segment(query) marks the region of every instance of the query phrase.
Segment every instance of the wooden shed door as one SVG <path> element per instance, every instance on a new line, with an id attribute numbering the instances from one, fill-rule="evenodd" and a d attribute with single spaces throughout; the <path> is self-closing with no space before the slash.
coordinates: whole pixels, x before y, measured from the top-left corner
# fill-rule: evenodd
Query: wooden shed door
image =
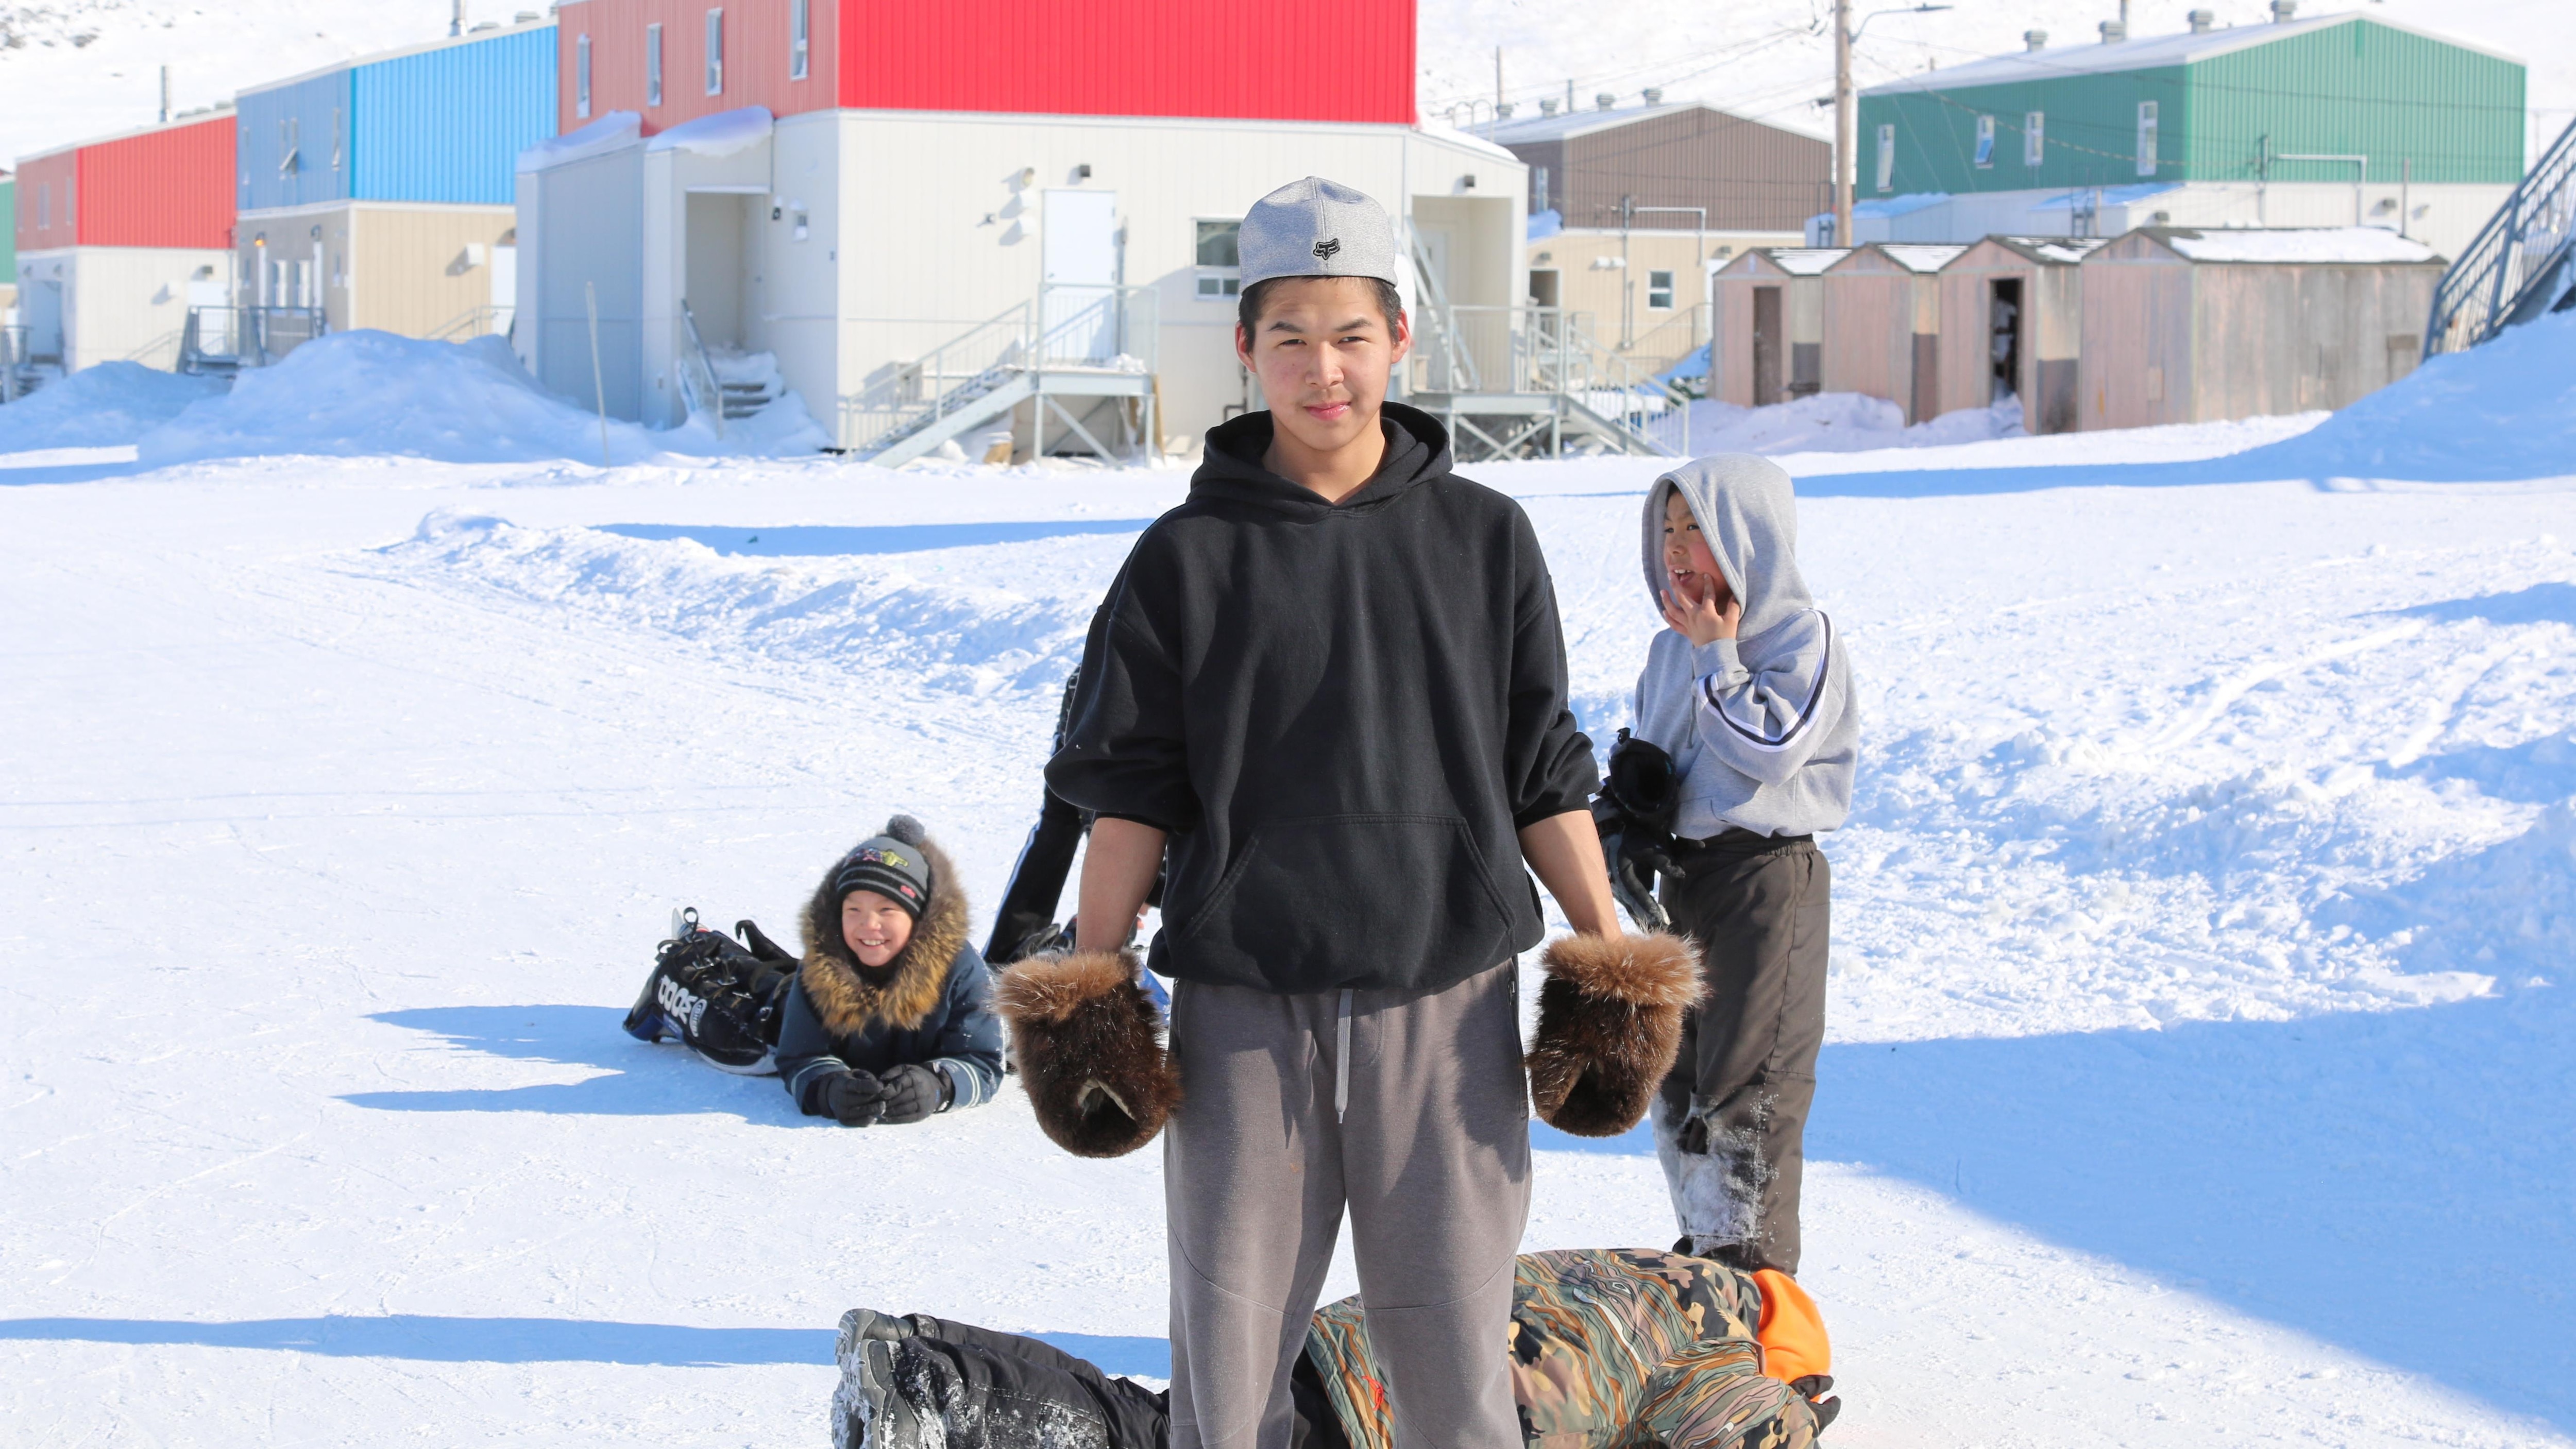
<path id="1" fill-rule="evenodd" d="M 1753 319 L 1752 360 L 1753 402 L 1754 406 L 1769 406 L 1781 401 L 1781 361 L 1784 338 L 1781 288 L 1776 285 L 1753 288 Z"/>

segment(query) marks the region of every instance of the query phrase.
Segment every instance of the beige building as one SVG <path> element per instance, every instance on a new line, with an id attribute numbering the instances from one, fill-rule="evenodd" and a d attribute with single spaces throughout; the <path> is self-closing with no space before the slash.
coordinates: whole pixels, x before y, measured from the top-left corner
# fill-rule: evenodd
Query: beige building
<path id="1" fill-rule="evenodd" d="M 515 209 L 509 206 L 343 201 L 243 215 L 238 226 L 234 262 L 240 306 L 322 308 L 330 332 L 369 327 L 414 337 L 460 338 L 508 331 L 516 296 Z"/>
<path id="2" fill-rule="evenodd" d="M 190 306 L 223 303 L 227 254 L 217 249 L 162 247 L 81 246 L 19 254 L 17 312 L 26 332 L 28 360 L 58 364 L 66 373 L 112 361 L 130 361 L 165 370 L 176 364 Z"/>
<path id="3" fill-rule="evenodd" d="M 1711 327 L 1712 273 L 1740 255 L 1762 248 L 1797 245 L 1797 232 L 1709 232 L 1633 229 L 1567 228 L 1528 243 L 1529 301 L 1581 315 L 1581 323 L 1601 348 L 1625 354 L 1651 369 L 1662 369 L 1708 342 Z"/>

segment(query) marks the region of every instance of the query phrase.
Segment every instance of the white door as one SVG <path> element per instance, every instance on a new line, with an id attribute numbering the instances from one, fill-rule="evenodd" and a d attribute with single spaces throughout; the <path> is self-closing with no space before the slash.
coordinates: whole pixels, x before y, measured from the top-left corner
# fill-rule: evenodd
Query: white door
<path id="1" fill-rule="evenodd" d="M 1119 351 L 1114 287 L 1120 282 L 1120 244 L 1114 191 L 1059 189 L 1043 193 L 1042 232 L 1043 296 L 1041 358 L 1047 364 L 1105 364 Z"/>
<path id="2" fill-rule="evenodd" d="M 63 289 L 60 280 L 39 280 L 22 277 L 20 293 L 20 315 L 27 332 L 27 348 L 30 356 L 59 359 L 63 351 Z"/>

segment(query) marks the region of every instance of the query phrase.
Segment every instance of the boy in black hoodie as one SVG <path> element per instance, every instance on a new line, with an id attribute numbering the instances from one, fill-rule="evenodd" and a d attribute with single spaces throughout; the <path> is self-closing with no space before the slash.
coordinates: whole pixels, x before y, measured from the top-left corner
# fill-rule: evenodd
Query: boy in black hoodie
<path id="1" fill-rule="evenodd" d="M 1595 1131 L 1633 1124 L 1671 1054 L 1693 973 L 1677 942 L 1620 938 L 1587 802 L 1597 766 L 1570 713 L 1557 605 L 1531 524 L 1512 500 L 1452 474 L 1446 432 L 1430 415 L 1382 400 L 1411 340 L 1395 291 L 1393 224 L 1365 194 L 1311 177 L 1265 197 L 1243 221 L 1239 352 L 1270 406 L 1212 430 L 1189 500 L 1147 529 L 1094 619 L 1066 743 L 1047 769 L 1055 792 L 1098 816 L 1081 874 L 1078 952 L 1015 966 L 996 988 L 1040 1122 L 1068 1149 L 1101 1156 L 1133 1149 L 1163 1124 L 1171 1267 L 1174 1449 L 1287 1444 L 1290 1374 L 1347 1205 L 1368 1323 L 1401 1445 L 1518 1446 L 1521 1436 L 1501 1359 L 1530 1171 L 1514 960 L 1544 934 L 1532 867 L 1580 934 L 1551 948 L 1549 967 L 1618 1024 L 1532 1053 L 1542 1116 Z M 1156 972 L 1176 978 L 1166 1067 L 1123 938 L 1168 850 L 1163 929 L 1152 944 Z"/>

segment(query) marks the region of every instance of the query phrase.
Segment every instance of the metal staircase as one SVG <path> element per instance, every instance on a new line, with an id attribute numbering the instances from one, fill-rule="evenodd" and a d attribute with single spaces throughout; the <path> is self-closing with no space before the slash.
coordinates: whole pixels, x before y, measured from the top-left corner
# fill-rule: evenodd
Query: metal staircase
<path id="1" fill-rule="evenodd" d="M 1593 333 L 1590 314 L 1551 307 L 1449 305 L 1417 252 L 1417 274 L 1426 281 L 1407 381 L 1409 402 L 1444 419 L 1461 462 L 1608 453 L 1662 457 L 1674 454 L 1654 436 L 1653 420 L 1691 402 L 1684 392 L 1657 376 L 1654 368 L 1602 344 Z"/>
<path id="2" fill-rule="evenodd" d="M 2552 311 L 2576 307 L 2576 123 L 2570 123 L 2438 284 L 2424 338 L 2424 357 L 2463 350 L 2491 340 L 2503 330 Z"/>
<path id="3" fill-rule="evenodd" d="M 0 404 L 10 403 L 42 387 L 48 379 L 46 370 L 29 355 L 29 328 L 22 325 L 0 325 Z"/>
<path id="4" fill-rule="evenodd" d="M 233 377 L 244 369 L 274 365 L 299 346 L 328 333 L 327 318 L 322 308 L 191 306 L 179 334 L 175 370 L 183 374 Z"/>
<path id="5" fill-rule="evenodd" d="M 1007 418 L 1024 400 L 1036 402 L 1034 452 L 1044 456 L 1051 413 L 1061 431 L 1104 460 L 1156 449 L 1154 376 L 1158 332 L 1154 290 L 1145 286 L 1051 286 L 907 363 L 888 368 L 863 393 L 842 399 L 839 427 L 844 444 L 866 461 L 890 468 L 923 456 L 955 438 Z M 1111 401 L 1121 446 L 1113 449 L 1085 419 Z"/>

